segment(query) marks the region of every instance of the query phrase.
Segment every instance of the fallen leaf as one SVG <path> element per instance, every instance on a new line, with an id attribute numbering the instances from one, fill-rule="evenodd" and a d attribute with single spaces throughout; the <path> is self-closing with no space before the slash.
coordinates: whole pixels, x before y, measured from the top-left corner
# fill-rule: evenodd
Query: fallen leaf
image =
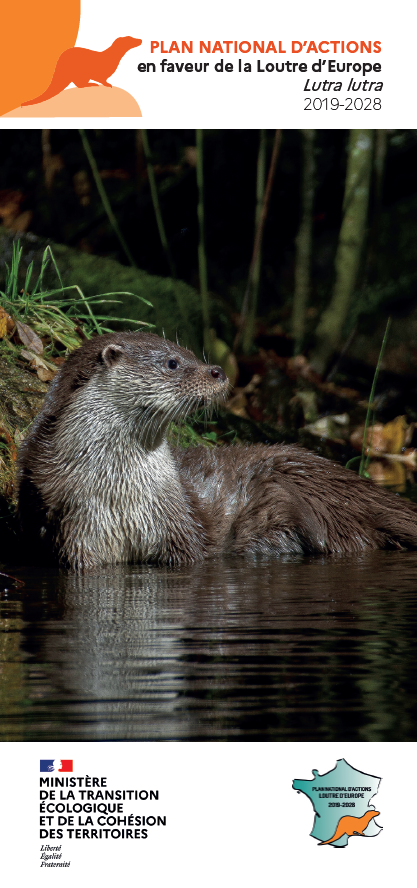
<path id="1" fill-rule="evenodd" d="M 392 421 L 384 425 L 381 423 L 376 423 L 368 428 L 367 435 L 367 448 L 370 448 L 371 455 L 380 455 L 384 454 L 395 455 L 401 454 L 405 446 L 408 427 L 404 416 L 398 416 Z M 355 428 L 350 437 L 350 441 L 353 447 L 360 451 L 362 450 L 364 427 Z"/>
<path id="2" fill-rule="evenodd" d="M 258 374 L 254 374 L 251 379 L 249 383 L 244 387 L 243 391 L 247 394 L 251 394 L 255 392 L 257 388 L 260 384 L 263 378 Z"/>
<path id="3" fill-rule="evenodd" d="M 57 371 L 54 367 L 50 366 L 44 359 L 32 352 L 22 349 L 20 354 L 25 360 L 29 361 L 32 369 L 36 370 L 38 376 L 41 381 L 46 382 L 51 381 L 54 377 Z"/>
<path id="4" fill-rule="evenodd" d="M 237 389 L 227 403 L 227 409 L 236 415 L 248 419 L 247 406 L 247 399 L 243 389 Z"/>
<path id="5" fill-rule="evenodd" d="M 367 435 L 367 443 L 371 448 L 371 453 L 383 453 L 387 451 L 384 430 L 384 425 L 381 423 L 375 423 L 374 425 L 368 428 Z"/>
<path id="6" fill-rule="evenodd" d="M 7 315 L 5 311 L 1 308 L 0 309 L 0 339 L 5 339 L 7 335 Z"/>
<path id="7" fill-rule="evenodd" d="M 388 460 L 396 462 L 401 462 L 415 469 L 417 465 L 417 458 L 416 460 L 417 452 L 415 448 L 409 448 L 400 454 L 396 454 L 386 453 L 382 454 L 385 460 Z"/>
<path id="8" fill-rule="evenodd" d="M 384 430 L 385 452 L 393 454 L 400 454 L 405 445 L 405 439 L 407 428 L 407 424 L 405 416 L 398 416 L 392 421 L 388 423 L 384 426 Z"/>
<path id="9" fill-rule="evenodd" d="M 321 417 L 314 422 L 305 425 L 305 429 L 314 435 L 326 438 L 337 443 L 343 443 L 343 439 L 340 438 L 343 426 L 347 426 L 349 422 L 349 418 L 348 414 L 339 414 L 334 416 L 330 415 Z"/>
<path id="10" fill-rule="evenodd" d="M 38 376 L 41 381 L 46 382 L 51 381 L 54 377 L 55 373 L 50 370 L 41 366 L 40 366 L 35 369 L 37 370 L 36 371 Z"/>
<path id="11" fill-rule="evenodd" d="M 30 210 L 26 210 L 21 213 L 15 218 L 10 223 L 8 227 L 13 231 L 18 232 L 22 232 L 27 231 L 32 220 L 33 216 L 33 212 Z"/>
<path id="12" fill-rule="evenodd" d="M 388 462 L 377 460 L 371 460 L 367 468 L 367 471 L 371 479 L 376 483 L 383 486 L 388 486 L 392 489 L 398 492 L 404 492 L 406 484 L 406 471 L 403 463 L 396 461 Z"/>
<path id="13" fill-rule="evenodd" d="M 370 451 L 372 455 L 380 455 L 385 452 L 385 444 L 383 435 L 384 431 L 384 426 L 380 423 L 375 423 L 373 426 L 368 428 L 367 435 L 367 445 L 365 452 L 368 453 L 370 442 L 371 444 Z M 364 426 L 360 426 L 355 429 L 350 436 L 350 443 L 357 451 L 362 451 L 364 430 Z"/>
<path id="14" fill-rule="evenodd" d="M 43 350 L 43 344 L 41 340 L 30 326 L 19 321 L 16 321 L 16 325 L 20 339 L 23 345 L 27 346 L 33 350 L 37 354 L 42 354 Z"/>
<path id="15" fill-rule="evenodd" d="M 15 461 L 17 457 L 17 448 L 12 436 L 6 427 L 0 424 L 0 436 L 4 438 L 8 446 L 10 455 L 12 460 Z"/>
<path id="16" fill-rule="evenodd" d="M 0 306 L 0 339 L 6 339 L 7 335 L 11 333 L 15 327 L 15 323 L 9 314 Z"/>
<path id="17" fill-rule="evenodd" d="M 414 470 L 417 466 L 417 448 L 406 448 L 402 454 L 402 458 L 405 464 L 410 465 Z"/>
<path id="18" fill-rule="evenodd" d="M 33 353 L 24 349 L 21 349 L 20 356 L 24 358 L 26 360 L 30 362 L 34 361 L 34 360 L 37 356 Z"/>
<path id="19" fill-rule="evenodd" d="M 0 191 L 0 216 L 6 228 L 12 228 L 14 221 L 20 212 L 20 206 L 24 198 L 23 193 L 9 189 Z"/>

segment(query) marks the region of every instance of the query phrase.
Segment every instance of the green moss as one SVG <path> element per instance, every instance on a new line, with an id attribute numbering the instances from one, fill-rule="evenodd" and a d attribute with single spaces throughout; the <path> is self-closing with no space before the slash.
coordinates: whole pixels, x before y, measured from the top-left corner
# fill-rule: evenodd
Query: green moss
<path id="1" fill-rule="evenodd" d="M 84 254 L 61 245 L 52 245 L 65 284 L 76 281 L 87 297 L 109 291 L 130 291 L 152 303 L 152 308 L 134 297 L 117 297 L 123 299 L 122 305 L 106 306 L 106 313 L 114 317 L 129 317 L 154 324 L 156 332 L 173 340 L 183 335 L 183 326 L 174 290 L 174 281 L 170 278 L 164 278 L 150 275 L 143 271 L 123 266 L 115 260 Z M 199 293 L 182 281 L 175 281 L 175 287 L 180 289 L 183 303 L 191 326 L 197 330 L 201 324 Z"/>
<path id="2" fill-rule="evenodd" d="M 114 260 L 87 254 L 60 244 L 50 243 L 65 287 L 77 284 L 87 298 L 104 293 L 128 291 L 136 296 L 120 296 L 121 303 L 105 305 L 105 314 L 117 318 L 130 318 L 153 324 L 157 333 L 175 341 L 178 336 L 182 344 L 187 345 L 201 353 L 200 331 L 202 326 L 199 294 L 195 289 L 182 281 L 151 275 L 144 271 L 124 266 Z M 39 273 L 43 254 L 47 241 L 24 234 L 19 237 L 23 249 L 20 278 L 23 288 L 28 265 L 34 260 L 34 276 Z M 4 262 L 11 263 L 14 235 L 0 226 L 0 288 L 5 279 Z M 181 299 L 190 327 L 194 332 L 192 343 L 185 332 L 175 293 L 174 286 L 181 291 Z M 51 266 L 46 272 L 44 280 L 45 286 L 56 287 L 56 272 Z M 152 303 L 152 308 L 135 297 L 141 297 Z M 129 325 L 122 323 L 124 329 Z"/>

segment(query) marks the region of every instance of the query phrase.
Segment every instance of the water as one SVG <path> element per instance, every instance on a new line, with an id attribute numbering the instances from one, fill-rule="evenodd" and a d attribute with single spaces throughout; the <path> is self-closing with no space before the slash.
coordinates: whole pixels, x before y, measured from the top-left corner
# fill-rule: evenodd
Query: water
<path id="1" fill-rule="evenodd" d="M 66 575 L 55 570 L 9 570 L 26 583 L 22 589 L 11 588 L 0 597 L 0 739 L 4 741 L 68 740 L 155 740 L 394 741 L 417 740 L 416 680 L 417 676 L 417 553 L 375 552 L 359 558 L 226 559 L 176 571 L 146 566 L 120 567 L 83 576 Z"/>

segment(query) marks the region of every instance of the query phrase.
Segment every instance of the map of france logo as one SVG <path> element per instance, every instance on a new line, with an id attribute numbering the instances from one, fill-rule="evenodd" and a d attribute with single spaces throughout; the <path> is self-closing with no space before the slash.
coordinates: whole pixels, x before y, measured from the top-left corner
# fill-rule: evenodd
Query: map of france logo
<path id="1" fill-rule="evenodd" d="M 307 796 L 312 804 L 315 816 L 310 836 L 319 840 L 318 844 L 336 847 L 346 847 L 350 838 L 355 836 L 374 837 L 380 833 L 382 828 L 377 824 L 375 819 L 380 813 L 370 802 L 378 792 L 382 778 L 359 771 L 348 764 L 345 759 L 340 759 L 332 770 L 320 775 L 315 768 L 312 772 L 314 776 L 312 780 L 293 780 L 293 789 Z"/>
<path id="2" fill-rule="evenodd" d="M 50 759 L 46 760 L 40 760 L 40 772 L 51 772 L 56 771 L 60 773 L 67 772 L 73 772 L 73 760 L 55 759 Z"/>

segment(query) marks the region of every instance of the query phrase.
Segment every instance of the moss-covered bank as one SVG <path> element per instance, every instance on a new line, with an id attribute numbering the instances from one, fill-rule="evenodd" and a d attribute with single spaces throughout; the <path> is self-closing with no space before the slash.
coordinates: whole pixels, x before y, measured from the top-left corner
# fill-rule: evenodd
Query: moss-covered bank
<path id="1" fill-rule="evenodd" d="M 22 287 L 27 268 L 33 259 L 35 266 L 35 275 L 39 273 L 43 252 L 48 242 L 51 246 L 65 286 L 77 284 L 86 296 L 115 292 L 130 292 L 136 296 L 118 297 L 122 303 L 105 305 L 105 313 L 115 317 L 126 317 L 146 322 L 155 326 L 155 331 L 175 340 L 178 335 L 181 341 L 198 349 L 200 344 L 197 331 L 202 329 L 200 302 L 199 294 L 195 289 L 181 281 L 174 281 L 170 278 L 154 276 L 138 269 L 124 266 L 114 260 L 92 255 L 36 237 L 30 233 L 18 235 L 23 249 L 21 265 Z M 17 239 L 16 235 L 0 226 L 0 286 L 4 280 L 5 263 L 11 264 L 13 240 Z M 45 286 L 57 287 L 56 272 L 51 266 L 44 275 Z M 187 316 L 189 331 L 185 329 L 178 303 L 178 291 Z M 141 297 L 152 303 L 152 308 L 136 297 Z M 192 336 L 194 343 L 188 342 Z"/>

